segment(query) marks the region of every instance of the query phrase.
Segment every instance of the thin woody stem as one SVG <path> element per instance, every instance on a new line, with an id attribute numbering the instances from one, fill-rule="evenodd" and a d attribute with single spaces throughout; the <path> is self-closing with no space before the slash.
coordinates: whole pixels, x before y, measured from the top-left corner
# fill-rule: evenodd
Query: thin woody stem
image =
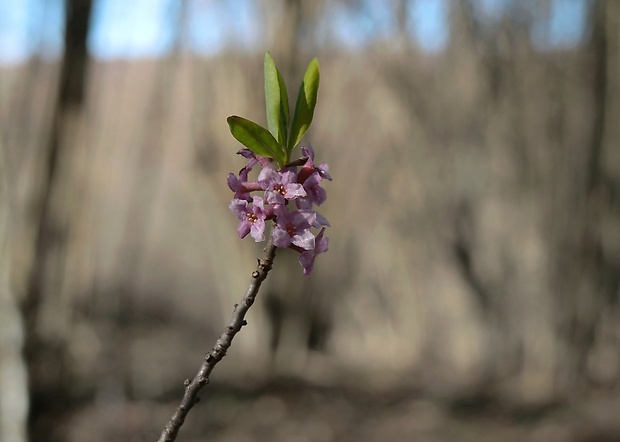
<path id="1" fill-rule="evenodd" d="M 211 351 L 205 355 L 202 365 L 193 380 L 185 380 L 185 393 L 179 406 L 160 435 L 158 442 L 170 442 L 175 441 L 179 431 L 192 407 L 199 401 L 198 393 L 209 381 L 209 377 L 216 364 L 224 357 L 235 336 L 246 323 L 244 318 L 247 312 L 254 302 L 260 287 L 271 269 L 276 252 L 276 247 L 272 243 L 270 239 L 264 251 L 263 258 L 258 260 L 257 268 L 252 274 L 251 281 L 245 294 L 239 303 L 235 305 L 231 320 Z"/>

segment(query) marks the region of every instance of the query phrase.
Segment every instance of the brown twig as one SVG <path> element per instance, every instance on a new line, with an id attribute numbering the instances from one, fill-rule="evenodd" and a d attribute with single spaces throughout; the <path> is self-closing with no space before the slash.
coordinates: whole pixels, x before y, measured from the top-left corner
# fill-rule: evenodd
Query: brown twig
<path id="1" fill-rule="evenodd" d="M 244 319 L 245 315 L 254 302 L 259 290 L 260 286 L 265 279 L 272 266 L 276 251 L 276 247 L 269 241 L 264 251 L 263 258 L 258 260 L 257 268 L 252 274 L 252 278 L 246 293 L 240 302 L 235 305 L 231 320 L 211 351 L 205 355 L 202 365 L 193 380 L 185 380 L 185 393 L 181 402 L 177 409 L 162 432 L 158 442 L 170 442 L 175 441 L 178 433 L 192 407 L 199 401 L 198 393 L 209 381 L 209 377 L 214 367 L 226 354 L 227 349 L 231 346 L 232 341 L 235 336 L 246 323 Z"/>

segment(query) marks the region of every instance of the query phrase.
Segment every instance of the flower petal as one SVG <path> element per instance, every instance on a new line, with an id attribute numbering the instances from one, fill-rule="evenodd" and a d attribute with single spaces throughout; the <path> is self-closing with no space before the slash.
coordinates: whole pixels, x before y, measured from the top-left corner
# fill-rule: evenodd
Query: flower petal
<path id="1" fill-rule="evenodd" d="M 247 209 L 248 203 L 247 201 L 241 199 L 235 198 L 229 204 L 229 208 L 235 215 L 238 219 L 242 220 L 246 218 Z"/>
<path id="2" fill-rule="evenodd" d="M 316 255 L 313 250 L 309 250 L 304 252 L 299 255 L 298 260 L 302 267 L 304 275 L 308 275 L 312 272 Z"/>
<path id="3" fill-rule="evenodd" d="M 317 228 L 324 226 L 330 226 L 329 222 L 324 216 L 317 212 L 315 212 L 316 216 L 316 220 L 315 221 L 312 225 Z"/>
<path id="4" fill-rule="evenodd" d="M 292 242 L 293 244 L 306 250 L 313 250 L 315 247 L 315 238 L 313 234 L 308 230 L 304 230 L 302 231 L 298 231 L 292 238 Z"/>
<path id="5" fill-rule="evenodd" d="M 257 242 L 261 242 L 264 241 L 265 237 L 265 223 L 263 219 L 258 219 L 253 223 L 251 223 L 251 235 L 253 239 Z"/>
<path id="6" fill-rule="evenodd" d="M 286 231 L 276 226 L 272 232 L 272 241 L 275 246 L 282 248 L 287 248 L 291 243 L 291 238 Z"/>
<path id="7" fill-rule="evenodd" d="M 295 184 L 289 184 L 285 186 L 285 193 L 284 197 L 287 199 L 295 199 L 300 197 L 304 197 L 308 194 L 304 188 L 301 184 L 293 183 Z"/>
<path id="8" fill-rule="evenodd" d="M 243 239 L 250 232 L 251 226 L 252 223 L 246 220 L 242 220 L 239 224 L 237 231 L 240 238 Z"/>

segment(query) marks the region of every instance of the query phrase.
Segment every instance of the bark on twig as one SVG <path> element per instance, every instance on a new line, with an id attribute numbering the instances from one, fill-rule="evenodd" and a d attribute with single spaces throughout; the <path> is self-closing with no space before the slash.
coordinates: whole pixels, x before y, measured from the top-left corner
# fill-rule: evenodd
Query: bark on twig
<path id="1" fill-rule="evenodd" d="M 215 366 L 225 355 L 235 336 L 246 323 L 244 319 L 245 315 L 254 302 L 259 290 L 260 286 L 265 279 L 272 266 L 276 251 L 276 247 L 269 241 L 264 251 L 263 258 L 258 260 L 257 268 L 252 274 L 252 278 L 246 293 L 239 303 L 235 305 L 231 320 L 225 330 L 219 338 L 211 351 L 205 355 L 202 365 L 193 380 L 185 380 L 185 393 L 179 406 L 162 432 L 158 442 L 170 442 L 175 441 L 178 433 L 192 407 L 199 401 L 198 393 L 209 381 L 210 374 Z"/>

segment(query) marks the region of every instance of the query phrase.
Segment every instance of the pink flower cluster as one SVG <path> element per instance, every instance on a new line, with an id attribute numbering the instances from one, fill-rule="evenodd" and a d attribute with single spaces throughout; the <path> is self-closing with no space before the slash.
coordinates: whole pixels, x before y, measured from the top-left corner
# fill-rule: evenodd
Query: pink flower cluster
<path id="1" fill-rule="evenodd" d="M 320 185 L 324 179 L 331 180 L 327 164 L 321 163 L 318 167 L 314 163 L 314 152 L 312 146 L 301 147 L 303 157 L 279 170 L 266 158 L 256 155 L 247 148 L 237 152 L 249 160 L 248 164 L 240 170 L 238 177 L 230 173 L 227 180 L 229 188 L 236 194 L 228 206 L 240 221 L 238 228 L 238 237 L 243 238 L 249 234 L 256 242 L 265 241 L 266 221 L 273 220 L 275 224 L 271 232 L 272 243 L 279 248 L 290 248 L 300 253 L 299 260 L 305 274 L 311 273 L 316 256 L 328 250 L 328 238 L 324 237 L 325 227 L 330 224 L 322 215 L 313 209 L 314 204 L 321 205 L 326 199 L 326 192 Z M 248 176 L 253 167 L 258 164 L 263 167 L 256 181 L 249 181 Z M 311 232 L 312 227 L 320 230 L 316 236 Z M 252 192 L 262 192 L 262 196 L 252 195 Z"/>

